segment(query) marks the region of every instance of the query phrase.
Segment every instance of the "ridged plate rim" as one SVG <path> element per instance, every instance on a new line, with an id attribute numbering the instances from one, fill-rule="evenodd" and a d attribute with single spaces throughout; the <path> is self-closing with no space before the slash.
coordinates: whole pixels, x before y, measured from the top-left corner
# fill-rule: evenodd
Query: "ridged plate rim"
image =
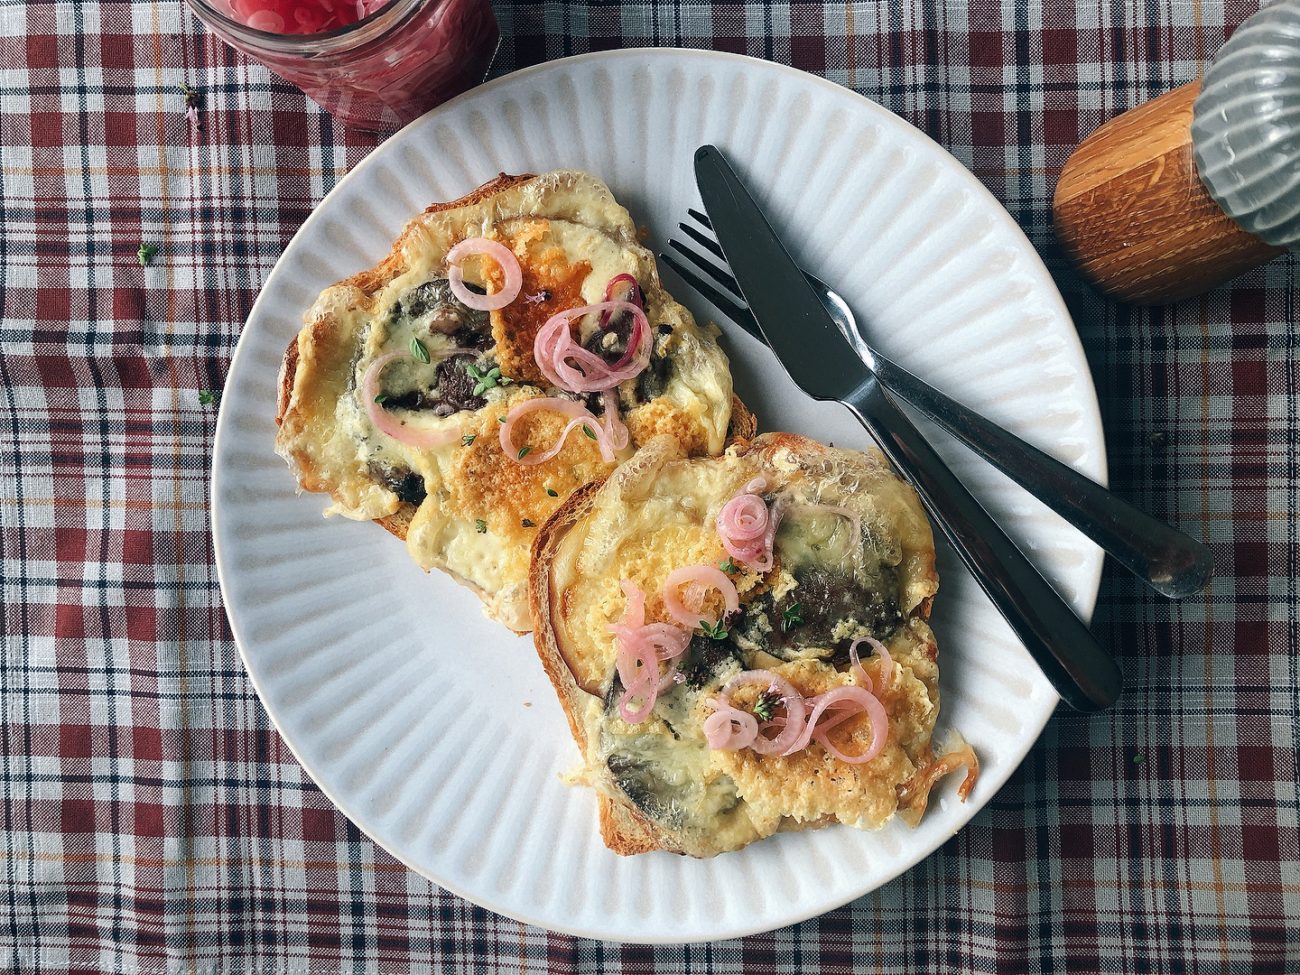
<path id="1" fill-rule="evenodd" d="M 1079 464 L 1091 476 L 1105 484 L 1106 462 L 1100 411 L 1083 350 L 1064 303 L 1041 260 L 1019 226 L 981 183 L 942 147 L 893 113 L 844 87 L 793 68 L 735 54 L 696 50 L 643 48 L 585 54 L 544 63 L 499 78 L 440 106 L 384 143 L 337 183 L 308 217 L 271 272 L 251 310 L 230 366 L 230 379 L 246 367 L 251 340 L 289 255 L 307 240 L 334 202 L 351 186 L 441 118 L 476 100 L 489 100 L 551 73 L 561 73 L 596 62 L 607 62 L 613 67 L 652 62 L 661 70 L 692 61 L 712 62 L 805 85 L 814 94 L 848 99 L 876 123 L 927 152 L 925 161 L 941 167 L 981 204 L 981 210 L 1017 248 L 1018 269 L 1032 280 L 1033 296 L 1056 322 L 1065 357 L 1073 362 L 1073 380 L 1082 383 L 1083 401 L 1072 404 L 1081 411 L 1081 436 L 1092 456 Z M 459 885 L 429 865 L 415 861 L 398 844 L 381 839 L 369 825 L 366 810 L 331 782 L 329 773 L 305 761 L 299 742 L 270 702 L 254 648 L 244 633 L 238 608 L 230 599 L 232 573 L 237 571 L 224 538 L 227 512 L 221 502 L 228 468 L 236 407 L 272 411 L 273 404 L 235 404 L 228 398 L 222 404 L 214 443 L 212 531 L 219 581 L 231 628 L 250 680 L 287 746 L 325 795 L 366 834 L 406 866 L 449 891 L 483 907 L 530 924 L 583 937 L 643 943 L 676 943 L 737 937 L 770 930 L 822 914 L 878 888 L 931 854 L 948 836 L 917 844 L 883 875 L 873 876 L 868 882 L 789 905 L 786 911 L 715 929 L 695 923 L 676 930 L 643 931 L 623 925 L 608 929 L 542 911 L 499 902 L 479 891 Z M 950 837 L 989 801 L 1027 754 L 1054 710 L 1057 698 L 1039 672 L 1029 674 L 1034 709 L 1026 718 L 1014 753 L 980 784 L 984 799 L 958 809 Z M 1075 607 L 1087 619 L 1095 606 L 1102 568 L 1102 553 L 1093 546 L 1084 550 Z M 691 293 L 683 294 L 687 304 L 698 304 Z M 291 489 L 291 477 L 285 471 L 285 489 Z M 863 834 L 863 842 L 871 842 L 872 834 Z M 555 734 L 568 735 L 561 726 Z"/>

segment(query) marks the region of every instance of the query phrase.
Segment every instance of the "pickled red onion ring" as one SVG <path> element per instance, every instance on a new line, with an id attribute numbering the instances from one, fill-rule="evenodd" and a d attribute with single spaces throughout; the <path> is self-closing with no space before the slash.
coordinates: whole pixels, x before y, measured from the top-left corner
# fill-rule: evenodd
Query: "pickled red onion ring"
<path id="1" fill-rule="evenodd" d="M 775 536 L 775 523 L 779 520 L 780 512 L 769 512 L 766 503 L 749 488 L 763 489 L 765 482 L 762 478 L 755 478 L 746 485 L 744 491 L 731 498 L 722 508 L 716 520 L 717 531 L 725 549 L 730 557 L 743 563 L 755 571 L 762 572 L 770 571 L 774 563 L 772 546 Z"/>
<path id="2" fill-rule="evenodd" d="M 801 732 L 790 747 L 781 754 L 788 755 L 803 749 L 815 738 L 832 754 L 841 760 L 855 764 L 865 763 L 878 755 L 884 746 L 888 728 L 888 718 L 883 706 L 875 696 L 863 688 L 851 685 L 836 688 L 817 696 Z M 873 735 L 871 746 L 860 755 L 849 757 L 840 752 L 831 744 L 826 736 L 830 728 L 845 719 L 837 714 L 838 720 L 822 729 L 817 728 L 817 723 L 827 709 L 842 703 L 858 705 L 863 712 L 867 713 L 872 723 Z"/>
<path id="3" fill-rule="evenodd" d="M 825 750 L 839 760 L 852 764 L 863 764 L 878 756 L 884 749 L 888 733 L 888 716 L 879 699 L 864 689 L 852 685 L 833 689 L 823 694 L 808 719 L 807 729 Z M 863 752 L 857 755 L 848 755 L 841 751 L 830 741 L 828 733 L 833 725 L 828 723 L 819 729 L 816 725 L 818 718 L 831 706 L 844 702 L 850 702 L 861 707 L 870 720 L 872 728 L 872 740 L 870 746 Z M 841 717 L 833 724 L 838 724 L 845 718 Z"/>
<path id="4" fill-rule="evenodd" d="M 396 359 L 411 358 L 407 353 L 393 352 L 381 356 L 372 362 L 363 375 L 361 391 L 367 416 L 378 431 L 403 443 L 422 449 L 434 449 L 459 439 L 461 435 L 458 427 L 439 430 L 420 430 L 409 427 L 386 410 L 376 401 L 379 391 L 379 377 L 384 368 Z"/>
<path id="5" fill-rule="evenodd" d="M 801 735 L 804 729 L 806 712 L 804 698 L 790 682 L 780 675 L 767 670 L 749 670 L 736 675 L 723 686 L 718 702 L 729 707 L 731 693 L 743 686 L 761 684 L 765 690 L 775 688 L 780 696 L 780 703 L 786 708 L 784 729 L 774 738 L 769 739 L 757 734 L 750 746 L 758 754 L 788 754 L 787 750 Z"/>
<path id="6" fill-rule="evenodd" d="M 448 266 L 448 283 L 455 297 L 468 308 L 476 310 L 497 310 L 513 302 L 522 288 L 522 270 L 514 254 L 501 243 L 482 237 L 463 239 L 449 250 L 446 258 Z M 495 261 L 505 275 L 501 290 L 486 296 L 472 291 L 465 285 L 460 260 L 473 255 L 487 257 Z"/>
<path id="7" fill-rule="evenodd" d="M 639 283 L 633 275 L 625 272 L 614 276 L 607 284 L 605 294 L 605 302 L 623 301 L 633 303 L 644 311 L 645 305 Z M 624 354 L 611 368 L 618 369 L 624 366 L 632 359 L 638 343 L 637 336 L 639 322 L 634 321 L 634 327 Z M 614 314 L 610 309 L 600 313 L 599 326 L 602 330 L 609 328 Z"/>
<path id="8" fill-rule="evenodd" d="M 645 595 L 636 585 L 629 580 L 620 580 L 620 586 L 627 600 L 623 616 L 615 626 L 621 626 L 638 627 L 644 625 L 644 617 Z"/>
<path id="9" fill-rule="evenodd" d="M 540 464 L 557 455 L 563 447 L 570 433 L 585 425 L 595 436 L 603 460 L 610 463 L 616 460 L 616 451 L 626 448 L 628 441 L 628 432 L 618 419 L 616 406 L 606 403 L 606 414 L 603 422 L 599 420 L 579 402 L 558 397 L 537 397 L 518 403 L 507 412 L 505 421 L 499 428 L 499 442 L 506 456 L 525 466 Z M 522 416 L 540 410 L 550 410 L 572 418 L 553 445 L 545 451 L 537 452 L 528 451 L 521 458 L 513 439 L 514 426 Z"/>
<path id="10" fill-rule="evenodd" d="M 602 392 L 603 415 L 602 420 L 603 432 L 608 441 L 609 446 L 615 451 L 621 451 L 627 447 L 630 440 L 630 432 L 621 419 L 616 395 L 610 389 Z"/>
<path id="11" fill-rule="evenodd" d="M 863 764 L 878 756 L 884 750 L 889 730 L 888 715 L 879 699 L 867 689 L 856 685 L 842 686 L 805 699 L 791 683 L 772 671 L 752 670 L 738 674 L 725 684 L 717 698 L 704 702 L 714 710 L 705 720 L 703 728 L 710 747 L 716 750 L 734 750 L 748 746 L 757 753 L 789 756 L 805 749 L 814 739 L 836 759 L 852 764 Z M 760 723 L 754 715 L 733 706 L 729 698 L 737 688 L 755 684 L 780 694 L 779 702 L 785 707 L 785 714 Z M 872 728 L 872 741 L 868 748 L 859 755 L 844 754 L 829 738 L 830 731 L 859 714 L 867 714 Z M 775 728 L 781 731 L 773 738 L 767 738 L 764 733 Z"/>
<path id="12" fill-rule="evenodd" d="M 892 658 L 886 646 L 880 641 L 872 637 L 868 636 L 853 640 L 849 651 L 851 671 L 860 676 L 862 682 L 870 689 L 871 681 L 861 664 L 857 649 L 859 644 L 867 642 L 881 659 L 882 665 L 880 674 L 881 688 L 882 692 L 889 683 L 894 669 Z"/>
<path id="13" fill-rule="evenodd" d="M 814 729 L 814 736 L 830 731 L 859 712 L 852 710 L 853 702 L 839 701 L 832 701 L 831 707 L 842 704 L 848 704 L 849 708 L 841 708 L 832 716 L 828 717 L 824 715 Z M 805 699 L 805 706 L 814 707 L 820 702 L 821 695 Z"/>
<path id="14" fill-rule="evenodd" d="M 722 594 L 727 614 L 735 611 L 740 607 L 737 589 L 725 573 L 713 566 L 696 565 L 679 568 L 669 573 L 663 585 L 662 594 L 666 610 L 671 617 L 691 629 L 698 627 L 703 619 L 698 612 L 690 610 L 681 600 L 680 587 L 686 583 L 697 582 L 709 588 L 715 588 Z M 711 620 L 709 625 L 715 625 L 719 620 Z"/>
<path id="15" fill-rule="evenodd" d="M 624 301 L 633 303 L 644 310 L 644 300 L 638 281 L 632 274 L 625 272 L 614 276 L 606 285 L 605 296 L 605 302 Z M 613 314 L 612 310 L 601 312 L 600 325 L 601 329 L 606 328 Z M 622 293 L 618 293 L 621 287 Z"/>
<path id="16" fill-rule="evenodd" d="M 751 745 L 757 739 L 759 728 L 757 720 L 753 714 L 710 699 L 707 703 L 717 709 L 703 722 L 703 729 L 709 748 L 716 750 L 737 750 Z"/>
<path id="17" fill-rule="evenodd" d="M 269 33 L 284 33 L 285 23 L 282 15 L 270 10 L 257 10 L 248 17 L 246 22 L 251 28 Z"/>
<path id="18" fill-rule="evenodd" d="M 720 532 L 725 532 L 727 538 L 739 542 L 747 542 L 766 534 L 768 515 L 766 504 L 756 494 L 744 493 L 733 497 L 722 508 L 716 521 Z"/>
<path id="19" fill-rule="evenodd" d="M 571 392 L 590 392 L 610 390 L 621 383 L 640 374 L 649 363 L 651 348 L 649 321 L 641 308 L 628 301 L 610 301 L 562 311 L 553 316 L 538 330 L 534 342 L 534 357 L 541 372 L 553 385 Z M 606 310 L 613 312 L 625 311 L 633 315 L 634 323 L 625 355 L 613 366 L 575 341 L 569 324 L 572 319 Z"/>
<path id="20" fill-rule="evenodd" d="M 670 624 L 644 622 L 644 593 L 630 581 L 622 580 L 621 586 L 627 599 L 623 617 L 609 628 L 616 636 L 616 670 L 625 690 L 619 703 L 619 715 L 630 724 L 641 723 L 650 714 L 659 695 L 671 685 L 677 668 L 676 659 L 683 654 L 690 641 L 690 633 Z M 671 662 L 667 672 L 659 675 L 660 662 Z M 639 699 L 641 704 L 633 705 Z"/>

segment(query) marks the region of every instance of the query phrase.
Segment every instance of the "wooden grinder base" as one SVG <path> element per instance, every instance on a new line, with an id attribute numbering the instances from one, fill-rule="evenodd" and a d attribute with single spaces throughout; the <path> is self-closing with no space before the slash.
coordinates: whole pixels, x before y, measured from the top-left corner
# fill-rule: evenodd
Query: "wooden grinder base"
<path id="1" fill-rule="evenodd" d="M 1104 293 L 1126 301 L 1153 304 L 1169 302 L 1199 294 L 1283 252 L 1238 227 L 1207 193 L 1196 171 L 1191 140 L 1192 105 L 1201 85 L 1194 81 L 1112 119 L 1093 132 L 1072 154 L 1061 174 L 1052 204 L 1057 237 L 1082 272 Z"/>

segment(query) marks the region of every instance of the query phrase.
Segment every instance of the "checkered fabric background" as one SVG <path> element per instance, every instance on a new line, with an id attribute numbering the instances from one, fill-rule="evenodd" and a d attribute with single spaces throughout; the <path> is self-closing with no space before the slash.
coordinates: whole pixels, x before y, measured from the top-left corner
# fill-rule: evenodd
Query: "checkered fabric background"
<path id="1" fill-rule="evenodd" d="M 526 927 L 471 906 L 403 869 L 333 809 L 286 751 L 246 680 L 221 607 L 209 537 L 208 471 L 216 411 L 199 393 L 220 388 L 250 303 L 283 247 L 323 194 L 375 144 L 343 130 L 293 89 L 209 38 L 178 0 L 121 2 L 0 1 L 0 526 L 3 530 L 0 971 L 290 973 L 350 971 L 617 972 L 1093 972 L 1294 973 L 1300 970 L 1300 833 L 1297 820 L 1298 689 L 1297 520 L 1300 499 L 1296 260 L 1286 257 L 1207 297 L 1155 312 L 1121 308 L 1093 296 L 1066 267 L 1051 236 L 1048 204 L 1058 171 L 1074 144 L 1106 118 L 1190 79 L 1256 3 L 1185 0 L 1001 6 L 994 0 L 911 3 L 497 3 L 505 39 L 494 71 L 599 48 L 640 45 L 712 47 L 791 63 L 856 89 L 924 129 L 973 170 L 1021 223 L 1057 275 L 1083 337 L 1102 399 L 1114 487 L 1141 506 L 1210 541 L 1220 573 L 1205 597 L 1173 605 L 1108 569 L 1094 627 L 1121 658 L 1130 689 L 1115 711 L 1090 718 L 1062 711 L 1003 792 L 940 852 L 885 888 L 814 921 L 742 941 L 659 949 L 587 942 Z M 191 133 L 178 89 L 183 82 L 205 93 L 201 132 Z M 160 248 L 149 268 L 136 261 L 142 241 Z"/>

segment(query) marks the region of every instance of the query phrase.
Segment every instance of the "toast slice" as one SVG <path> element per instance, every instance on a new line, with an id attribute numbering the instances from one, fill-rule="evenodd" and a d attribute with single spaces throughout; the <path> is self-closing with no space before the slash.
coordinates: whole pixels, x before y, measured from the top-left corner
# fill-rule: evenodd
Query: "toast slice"
<path id="1" fill-rule="evenodd" d="M 967 767 L 962 797 L 973 787 L 978 767 L 973 751 L 956 737 L 939 759 L 931 748 L 939 704 L 937 644 L 926 621 L 937 587 L 932 533 L 915 494 L 878 454 L 839 450 L 790 434 L 767 434 L 732 446 L 717 458 L 688 458 L 671 439 L 654 440 L 604 480 L 576 491 L 548 521 L 534 541 L 530 579 L 535 645 L 583 757 L 582 779 L 599 793 L 599 830 L 608 848 L 625 855 L 661 850 L 703 857 L 735 849 L 779 831 L 814 828 L 837 822 L 876 829 L 895 814 L 918 820 L 934 782 L 949 770 Z M 879 754 L 862 764 L 841 761 L 817 740 L 790 755 L 711 747 L 703 726 L 724 688 L 740 673 L 758 671 L 778 675 L 806 698 L 844 687 L 870 688 L 888 719 Z M 621 708 L 629 699 L 617 662 L 619 639 L 609 631 L 629 610 L 634 590 L 645 595 L 645 622 L 679 625 L 663 596 L 666 576 L 682 566 L 723 567 L 734 586 L 740 609 L 724 615 L 720 591 L 705 591 L 696 613 L 718 617 L 717 628 L 694 627 L 682 656 L 663 663 L 665 679 L 648 715 L 638 719 Z M 770 570 L 755 569 L 727 553 L 716 520 L 725 503 L 750 489 L 779 517 Z M 858 757 L 875 744 L 876 727 L 863 711 L 827 733 L 842 754 Z M 741 687 L 731 702 L 767 720 L 782 720 L 781 706 Z M 849 645 L 866 635 L 883 641 L 891 662 L 864 649 L 862 669 L 849 666 Z"/>
<path id="2" fill-rule="evenodd" d="M 732 394 L 729 368 L 714 327 L 702 328 L 662 287 L 652 253 L 639 242 L 637 227 L 602 182 L 582 172 L 561 171 L 540 175 L 501 175 L 458 200 L 433 205 L 409 223 L 382 262 L 324 291 L 305 315 L 305 325 L 286 348 L 279 379 L 276 447 L 295 473 L 301 489 L 331 495 L 327 514 L 374 521 L 400 539 L 423 569 L 440 568 L 480 595 L 488 614 L 517 632 L 528 632 L 527 579 L 529 549 L 536 531 L 575 489 L 607 473 L 654 435 L 669 435 L 689 454 L 717 454 L 731 436 L 752 434 L 754 419 Z M 523 461 L 559 439 L 568 417 L 544 408 L 521 419 L 508 456 L 498 421 L 528 400 L 547 397 L 580 401 L 580 396 L 553 386 L 534 359 L 534 340 L 540 327 L 557 313 L 602 301 L 616 276 L 635 278 L 650 331 L 651 352 L 645 370 L 614 389 L 617 410 L 629 442 L 611 461 L 588 427 L 568 431 L 559 454 L 537 465 Z M 479 311 L 464 304 L 451 290 L 447 254 L 457 241 L 484 238 L 506 245 L 519 265 L 523 283 L 517 298 L 501 309 Z M 470 288 L 493 293 L 504 286 L 500 265 L 471 257 L 462 271 Z M 571 326 L 579 340 L 619 338 L 592 314 Z M 450 438 L 435 447 L 394 437 L 380 420 L 431 439 Z M 373 404 L 361 393 L 374 365 L 386 357 L 378 393 Z M 583 405 L 604 422 L 604 399 L 590 393 Z"/>

